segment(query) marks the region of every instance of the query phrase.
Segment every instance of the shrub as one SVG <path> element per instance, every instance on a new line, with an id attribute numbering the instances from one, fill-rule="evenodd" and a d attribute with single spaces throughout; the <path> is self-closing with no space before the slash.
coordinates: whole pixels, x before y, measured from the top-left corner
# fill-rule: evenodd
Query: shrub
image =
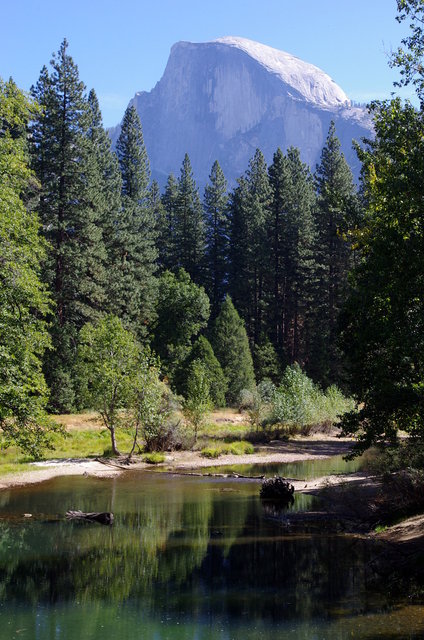
<path id="1" fill-rule="evenodd" d="M 184 401 L 183 406 L 183 410 L 184 416 L 188 422 L 193 426 L 195 441 L 197 441 L 198 431 L 204 420 L 212 405 L 210 398 L 210 387 L 207 370 L 203 363 L 199 360 L 194 360 L 191 364 L 187 380 L 187 396 Z"/>
<path id="2" fill-rule="evenodd" d="M 238 408 L 240 412 L 245 411 L 251 409 L 254 405 L 255 400 L 254 397 L 254 392 L 250 389 L 245 389 L 245 388 L 240 391 L 238 398 Z"/>
<path id="3" fill-rule="evenodd" d="M 172 416 L 180 406 L 168 386 L 160 380 L 160 373 L 158 360 L 147 349 L 140 359 L 138 369 L 133 381 L 134 389 L 132 403 L 132 411 L 129 417 L 129 422 L 135 424 L 135 428 L 132 453 L 138 443 L 139 434 L 144 438 L 146 452 L 161 451 L 175 448 L 175 439 L 178 423 Z"/>
<path id="4" fill-rule="evenodd" d="M 279 422 L 289 426 L 304 427 L 315 424 L 332 423 L 336 422 L 341 414 L 354 408 L 354 401 L 344 397 L 340 390 L 334 385 L 330 387 L 324 392 L 303 372 L 297 363 L 286 368 L 280 387 L 275 392 L 272 400 L 271 423 Z"/>
<path id="5" fill-rule="evenodd" d="M 271 403 L 273 400 L 275 394 L 276 388 L 275 384 L 268 378 L 264 378 L 257 386 L 257 390 L 264 403 Z"/>
<path id="6" fill-rule="evenodd" d="M 155 452 L 148 453 L 143 455 L 143 461 L 149 464 L 159 464 L 164 462 L 165 460 L 165 455 L 162 453 L 157 451 Z"/>
<path id="7" fill-rule="evenodd" d="M 223 449 L 221 448 L 210 446 L 211 447 L 206 447 L 201 451 L 201 455 L 204 457 L 211 459 L 215 459 L 219 457 L 223 452 Z"/>
<path id="8" fill-rule="evenodd" d="M 234 455 L 249 455 L 254 453 L 254 447 L 251 443 L 244 441 L 237 441 L 239 442 L 234 442 L 228 445 L 228 452 Z"/>

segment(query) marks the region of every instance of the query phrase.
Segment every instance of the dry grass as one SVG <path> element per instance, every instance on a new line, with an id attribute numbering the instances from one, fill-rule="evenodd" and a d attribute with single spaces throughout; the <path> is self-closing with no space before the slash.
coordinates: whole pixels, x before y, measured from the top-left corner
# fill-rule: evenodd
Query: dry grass
<path id="1" fill-rule="evenodd" d="M 56 415 L 52 416 L 55 422 L 59 423 L 64 426 L 67 431 L 75 431 L 98 430 L 105 428 L 97 412 L 83 412 L 85 413 Z"/>

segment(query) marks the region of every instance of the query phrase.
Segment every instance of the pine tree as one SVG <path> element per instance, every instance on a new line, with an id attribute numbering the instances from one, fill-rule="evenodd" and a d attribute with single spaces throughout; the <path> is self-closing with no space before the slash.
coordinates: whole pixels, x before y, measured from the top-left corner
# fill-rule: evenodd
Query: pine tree
<path id="1" fill-rule="evenodd" d="M 215 407 L 225 407 L 225 397 L 227 386 L 225 377 L 221 367 L 214 353 L 210 342 L 203 336 L 199 336 L 193 345 L 189 354 L 177 371 L 174 380 L 174 386 L 178 394 L 187 397 L 188 377 L 191 365 L 194 361 L 198 361 L 202 363 L 206 370 L 209 384 L 209 391 L 211 400 Z"/>
<path id="2" fill-rule="evenodd" d="M 272 190 L 270 223 L 269 227 L 270 263 L 269 280 L 268 284 L 270 296 L 270 304 L 268 318 L 268 331 L 279 354 L 284 352 L 284 335 L 286 322 L 285 311 L 285 303 L 288 283 L 286 277 L 285 240 L 288 203 L 291 190 L 291 179 L 287 159 L 279 147 L 273 157 L 273 161 L 269 168 L 270 183 Z"/>
<path id="3" fill-rule="evenodd" d="M 162 201 L 159 184 L 156 180 L 153 180 L 148 191 L 148 207 L 154 223 L 155 235 L 155 244 L 157 252 L 157 266 L 162 267 L 161 261 L 165 250 L 166 252 L 165 239 L 163 234 L 166 218 L 166 212 Z"/>
<path id="4" fill-rule="evenodd" d="M 33 166 L 41 183 L 40 204 L 39 208 L 44 234 L 51 245 L 45 265 L 44 276 L 52 291 L 55 303 L 55 318 L 52 328 L 52 338 L 54 349 L 46 358 L 45 367 L 46 378 L 52 390 L 51 407 L 60 411 L 72 409 L 75 399 L 73 371 L 78 331 L 83 324 L 97 317 L 105 302 L 105 249 L 102 236 L 101 215 L 97 201 L 97 179 L 90 142 L 88 138 L 89 112 L 84 85 L 79 79 L 77 67 L 67 52 L 68 43 L 64 40 L 57 55 L 53 55 L 51 76 L 43 67 L 39 81 L 33 90 L 33 95 L 43 108 L 43 115 L 35 119 L 32 129 Z"/>
<path id="5" fill-rule="evenodd" d="M 352 253 L 348 233 L 352 227 L 354 218 L 357 214 L 357 201 L 351 171 L 340 149 L 340 143 L 336 135 L 334 121 L 330 126 L 327 138 L 315 176 L 318 199 L 316 211 L 316 224 L 318 232 L 317 243 L 317 259 L 320 266 L 319 285 L 316 290 L 316 302 L 315 307 L 317 311 L 316 332 L 313 359 L 313 373 L 324 383 L 334 382 L 339 379 L 341 371 L 341 360 L 337 345 L 337 326 L 339 314 L 346 294 L 347 276 L 352 264 Z"/>
<path id="6" fill-rule="evenodd" d="M 150 171 L 148 158 L 144 143 L 140 119 L 134 106 L 130 105 L 125 112 L 121 127 L 121 131 L 116 146 L 116 151 L 122 175 L 122 194 L 135 202 L 140 202 L 145 199 L 150 176 Z"/>
<path id="7" fill-rule="evenodd" d="M 243 322 L 237 312 L 229 296 L 227 296 L 222 305 L 221 310 L 214 323 L 212 335 L 212 344 L 213 350 L 223 370 L 228 386 L 226 397 L 228 403 L 233 404 L 237 401 L 241 390 L 245 388 L 250 389 L 254 387 L 255 381 L 252 358 L 246 331 Z"/>
<path id="8" fill-rule="evenodd" d="M 173 174 L 170 174 L 163 194 L 161 200 L 163 211 L 157 218 L 157 232 L 158 262 L 161 270 L 173 270 L 177 264 L 177 249 L 175 241 L 175 228 L 176 206 L 178 195 L 178 184 L 176 179 Z"/>
<path id="9" fill-rule="evenodd" d="M 196 283 L 201 284 L 203 280 L 205 249 L 205 221 L 197 187 L 193 177 L 190 160 L 186 153 L 183 161 L 178 186 L 178 194 L 175 205 L 174 232 L 174 244 L 177 263 L 174 268 L 182 267 Z"/>
<path id="10" fill-rule="evenodd" d="M 105 270 L 106 293 L 102 307 L 102 311 L 111 310 L 114 305 L 111 297 L 114 287 L 117 269 L 112 260 L 112 251 L 115 239 L 116 229 L 116 222 L 120 214 L 121 202 L 121 192 L 122 184 L 118 161 L 112 150 L 110 138 L 104 128 L 96 92 L 92 89 L 88 96 L 88 127 L 86 135 L 89 143 L 86 178 L 89 183 L 93 206 L 99 212 L 98 225 L 102 231 L 106 254 L 104 258 Z M 96 269 L 97 264 L 92 264 L 92 270 Z"/>
<path id="11" fill-rule="evenodd" d="M 219 163 L 215 160 L 210 175 L 210 184 L 205 187 L 204 206 L 206 217 L 207 263 L 205 278 L 206 290 L 210 298 L 212 310 L 211 315 L 214 318 L 224 297 L 226 286 L 228 266 L 229 232 L 229 215 L 228 206 L 227 183 Z"/>
<path id="12" fill-rule="evenodd" d="M 233 265 L 231 271 L 233 275 L 237 273 L 236 278 L 231 281 L 229 289 L 237 302 L 237 307 L 246 323 L 247 333 L 254 343 L 258 342 L 263 331 L 264 325 L 264 315 L 267 308 L 266 281 L 269 270 L 268 241 L 267 232 L 270 212 L 269 208 L 271 193 L 265 160 L 261 152 L 258 148 L 250 162 L 244 181 L 239 182 L 239 190 L 232 202 L 236 204 L 237 210 L 233 212 L 233 218 L 231 244 L 236 246 L 243 256 L 237 256 L 237 262 L 241 262 L 241 274 Z M 238 285 L 243 277 L 242 295 Z M 235 250 L 232 246 L 233 257 Z M 239 233 L 240 237 L 236 238 Z"/>
<path id="13" fill-rule="evenodd" d="M 250 293 L 249 272 L 249 256 L 247 249 L 250 241 L 249 237 L 248 222 L 246 213 L 248 197 L 248 185 L 244 176 L 238 179 L 238 185 L 229 196 L 230 222 L 229 271 L 229 278 L 228 287 L 231 294 L 231 298 L 238 309 L 245 310 L 245 303 L 248 298 Z"/>
<path id="14" fill-rule="evenodd" d="M 308 361 L 312 316 L 312 296 L 315 283 L 315 262 L 313 253 L 315 246 L 315 230 L 313 216 L 313 209 L 315 201 L 312 177 L 307 166 L 301 162 L 299 151 L 291 147 L 286 156 L 278 149 L 269 170 L 272 193 L 271 216 L 269 232 L 271 252 L 269 290 L 270 294 L 269 334 L 272 338 L 277 349 L 287 364 L 298 361 L 303 364 Z"/>
<path id="15" fill-rule="evenodd" d="M 275 384 L 279 384 L 281 376 L 281 368 L 278 355 L 271 341 L 265 335 L 260 342 L 255 345 L 253 353 L 254 368 L 256 380 L 260 382 L 265 379 L 270 380 Z"/>
<path id="16" fill-rule="evenodd" d="M 117 146 L 117 154 L 122 176 L 122 206 L 116 225 L 115 241 L 112 250 L 112 259 L 117 276 L 111 291 L 111 310 L 136 332 L 139 339 L 144 339 L 155 313 L 156 285 L 155 273 L 157 253 L 155 245 L 156 227 L 153 213 L 150 207 L 148 190 L 149 172 L 147 153 L 145 149 L 139 117 L 134 107 L 130 106 L 125 113 Z"/>

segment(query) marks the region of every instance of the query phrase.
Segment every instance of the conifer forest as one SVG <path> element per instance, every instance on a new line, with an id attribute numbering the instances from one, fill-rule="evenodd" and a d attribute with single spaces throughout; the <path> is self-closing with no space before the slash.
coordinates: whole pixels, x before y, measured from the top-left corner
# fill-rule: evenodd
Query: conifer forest
<path id="1" fill-rule="evenodd" d="M 6 439 L 35 456 L 48 442 L 52 415 L 96 408 L 112 435 L 112 448 L 117 451 L 114 433 L 123 416 L 146 432 L 150 417 L 140 416 L 140 402 L 152 415 L 174 401 L 190 416 L 212 407 L 239 406 L 246 393 L 252 405 L 277 392 L 294 371 L 300 385 L 310 383 L 317 394 L 336 393 L 347 402 L 341 422 L 344 434 L 356 435 L 358 450 L 383 442 L 395 443 L 399 429 L 421 439 L 423 414 L 423 276 L 421 196 L 421 158 L 423 111 L 397 99 L 370 104 L 376 137 L 355 142 L 363 168 L 358 186 L 342 153 L 334 122 L 330 126 L 320 161 L 314 170 L 303 163 L 298 148 L 277 149 L 269 166 L 258 148 L 232 189 L 217 161 L 212 164 L 208 183 L 201 194 L 186 153 L 178 175 L 170 174 L 163 188 L 150 179 L 149 160 L 138 113 L 132 104 L 126 110 L 114 149 L 105 130 L 96 93 L 84 85 L 65 39 L 27 95 L 11 80 L 1 82 L 1 311 L 0 422 Z M 402 71 L 403 83 L 414 83 L 419 100 L 423 99 L 421 73 L 409 61 L 421 59 L 423 37 L 418 20 L 423 8 L 410 0 L 399 19 L 412 19 L 413 34 L 391 60 Z M 143 390 L 151 387 L 154 398 L 140 400 Z M 97 381 L 99 366 L 105 369 Z"/>
<path id="2" fill-rule="evenodd" d="M 398 21 L 406 34 L 388 61 L 399 77 L 390 98 L 355 106 L 326 73 L 290 54 L 245 38 L 229 36 L 202 43 L 179 42 L 174 46 L 164 76 L 150 92 L 139 92 L 126 109 L 118 128 L 105 129 L 96 90 L 84 84 L 66 38 L 26 92 L 11 77 L 0 82 L 0 638 L 123 640 L 272 640 L 283 638 L 329 640 L 419 640 L 424 625 L 424 0 L 396 0 Z M 154 105 L 166 84 L 169 102 L 196 84 L 190 109 L 181 98 L 186 124 L 164 150 L 167 161 L 191 128 L 205 139 L 203 160 L 210 160 L 209 179 L 196 156 L 198 138 L 171 174 L 157 160 L 144 105 Z M 252 77 L 272 105 L 251 128 L 215 145 L 220 163 L 209 146 L 218 116 L 206 100 L 191 119 L 200 86 L 211 100 L 213 83 L 225 112 L 232 98 L 239 109 L 254 93 Z M 319 161 L 313 166 L 304 162 L 308 149 L 283 144 L 277 134 L 283 118 L 299 118 L 299 131 Z M 358 165 L 346 160 L 353 130 L 371 132 L 352 141 Z M 249 144 L 276 131 L 275 149 Z M 151 121 L 158 124 L 169 106 L 165 100 Z M 406 86 L 414 95 L 414 102 L 400 98 Z M 161 134 L 168 139 L 172 112 Z M 234 166 L 243 168 L 237 179 L 229 173 Z M 239 114 L 228 109 L 233 126 Z"/>

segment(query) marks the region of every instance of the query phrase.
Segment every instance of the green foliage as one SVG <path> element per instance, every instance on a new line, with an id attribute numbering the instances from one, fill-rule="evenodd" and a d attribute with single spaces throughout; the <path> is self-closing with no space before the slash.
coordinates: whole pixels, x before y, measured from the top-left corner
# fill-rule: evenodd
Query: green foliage
<path id="1" fill-rule="evenodd" d="M 24 199 L 36 182 L 28 166 L 27 139 L 28 120 L 35 115 L 36 106 L 23 95 L 11 79 L 6 84 L 0 79 L 0 426 L 3 431 L 6 446 L 15 443 L 30 456 L 39 457 L 43 448 L 50 445 L 50 431 L 56 426 L 49 421 L 45 413 L 48 391 L 42 372 L 41 362 L 45 351 L 50 345 L 45 318 L 51 308 L 49 295 L 40 278 L 41 262 L 45 258 L 46 245 L 39 236 L 39 222 L 36 214 L 26 209 Z"/>
<path id="2" fill-rule="evenodd" d="M 178 181 L 178 191 L 175 203 L 172 235 L 173 247 L 173 254 L 175 261 L 174 268 L 183 268 L 197 284 L 203 283 L 204 264 L 206 243 L 205 230 L 205 224 L 202 207 L 198 191 L 193 175 L 190 160 L 186 153 L 181 168 L 180 177 Z"/>
<path id="3" fill-rule="evenodd" d="M 399 23 L 409 21 L 410 35 L 402 39 L 402 45 L 391 55 L 390 66 L 400 69 L 401 78 L 400 81 L 395 83 L 395 86 L 407 86 L 412 83 L 419 98 L 422 107 L 424 100 L 424 71 L 422 63 L 424 52 L 424 32 L 423 28 L 424 16 L 424 5 L 422 0 L 397 0 L 398 17 L 396 18 Z"/>
<path id="4" fill-rule="evenodd" d="M 424 447 L 423 443 L 415 438 L 410 438 L 399 442 L 398 446 L 392 447 L 387 446 L 381 447 L 374 447 L 365 452 L 362 458 L 366 469 L 374 473 L 384 475 L 393 473 L 408 468 L 424 470 Z"/>
<path id="5" fill-rule="evenodd" d="M 269 338 L 265 337 L 253 347 L 253 357 L 256 379 L 261 381 L 267 379 L 277 383 L 281 376 L 281 369 L 279 359 L 275 349 Z"/>
<path id="6" fill-rule="evenodd" d="M 45 357 L 45 374 L 51 390 L 50 406 L 57 411 L 69 410 L 75 403 L 75 394 L 73 369 L 76 354 L 77 334 L 82 325 L 97 318 L 106 301 L 106 275 L 105 270 L 106 252 L 102 227 L 104 198 L 99 197 L 99 186 L 106 177 L 101 175 L 101 165 L 97 162 L 98 154 L 97 142 L 93 142 L 94 100 L 89 104 L 85 96 L 85 87 L 79 78 L 77 67 L 68 53 L 68 42 L 64 40 L 58 52 L 51 60 L 51 74 L 44 66 L 32 94 L 42 107 L 40 114 L 34 119 L 31 130 L 32 163 L 41 186 L 40 192 L 39 211 L 45 237 L 49 241 L 47 257 L 44 263 L 44 277 L 54 297 L 55 313 L 51 333 L 54 350 Z"/>
<path id="7" fill-rule="evenodd" d="M 149 452 L 160 451 L 171 448 L 175 445 L 175 437 L 176 425 L 170 420 L 177 408 L 177 404 L 170 390 L 165 383 L 161 382 L 160 377 L 159 361 L 147 349 L 139 359 L 136 376 L 133 381 L 134 388 L 129 423 L 135 425 L 134 440 L 131 455 L 137 444 L 139 435 L 143 438 L 145 443 L 145 450 Z"/>
<path id="8" fill-rule="evenodd" d="M 316 231 L 313 216 L 313 209 L 315 205 L 315 195 L 309 167 L 301 162 L 299 149 L 290 148 L 285 157 L 279 148 L 274 155 L 273 162 L 269 169 L 270 182 L 272 189 L 270 228 L 271 257 L 268 276 L 269 280 L 271 306 L 268 318 L 269 334 L 273 340 L 278 352 L 282 354 L 287 363 L 298 361 L 302 364 L 308 360 L 312 330 L 312 302 L 313 292 L 316 286 L 316 264 L 314 250 Z"/>
<path id="9" fill-rule="evenodd" d="M 114 219 L 114 232 L 110 249 L 111 275 L 111 284 L 109 292 L 110 307 L 113 313 L 119 316 L 137 335 L 140 340 L 146 339 L 147 329 L 156 314 L 154 310 L 157 292 L 157 285 L 155 277 L 157 253 L 155 245 L 156 235 L 156 222 L 148 191 L 149 173 L 149 165 L 142 134 L 140 119 L 134 107 L 129 105 L 125 113 L 117 146 L 117 154 L 122 176 L 122 207 Z"/>
<path id="10" fill-rule="evenodd" d="M 236 306 L 245 322 L 247 331 L 250 338 L 254 343 L 258 342 L 263 332 L 267 307 L 266 284 L 269 269 L 268 246 L 269 209 L 271 197 L 271 189 L 268 177 L 265 158 L 258 148 L 249 162 L 249 166 L 244 177 L 239 180 L 239 185 L 232 197 L 231 208 L 231 224 L 230 257 L 231 264 L 229 290 Z"/>
<path id="11" fill-rule="evenodd" d="M 116 146 L 116 151 L 122 175 L 122 194 L 137 203 L 143 200 L 146 196 L 147 189 L 150 175 L 149 162 L 144 144 L 141 123 L 137 111 L 133 105 L 129 105 L 125 112 L 121 127 L 120 134 Z"/>
<path id="12" fill-rule="evenodd" d="M 353 409 L 353 401 L 344 397 L 342 393 L 334 386 L 330 387 L 325 393 L 302 371 L 299 365 L 295 364 L 286 368 L 280 385 L 276 390 L 272 402 L 272 408 L 271 423 L 281 423 L 285 425 L 303 427 L 309 425 L 337 421 L 340 415 Z"/>
<path id="13" fill-rule="evenodd" d="M 214 161 L 209 178 L 210 182 L 205 188 L 204 207 L 206 218 L 207 265 L 205 277 L 206 289 L 211 301 L 212 317 L 215 318 L 224 297 L 228 265 L 227 260 L 229 246 L 229 214 L 227 188 L 227 182 L 218 161 Z"/>
<path id="14" fill-rule="evenodd" d="M 331 122 L 327 138 L 315 176 L 318 199 L 316 211 L 317 240 L 316 255 L 318 266 L 317 273 L 319 277 L 314 292 L 313 306 L 314 310 L 314 333 L 309 368 L 315 377 L 325 385 L 340 379 L 342 371 L 341 354 L 337 344 L 339 315 L 346 295 L 348 273 L 353 265 L 352 241 L 349 235 L 357 222 L 358 212 L 358 203 L 354 190 L 352 173 L 340 149 L 340 143 L 336 135 L 334 122 Z"/>
<path id="15" fill-rule="evenodd" d="M 195 440 L 197 440 L 198 432 L 207 414 L 211 410 L 212 406 L 210 395 L 210 385 L 208 372 L 203 362 L 199 360 L 195 360 L 190 364 L 187 382 L 187 394 L 183 404 L 183 411 L 185 419 L 193 426 Z"/>
<path id="16" fill-rule="evenodd" d="M 211 459 L 215 459 L 221 456 L 226 454 L 237 455 L 248 455 L 253 454 L 255 450 L 253 445 L 249 442 L 245 441 L 237 441 L 230 443 L 226 444 L 222 444 L 215 446 L 211 445 L 202 449 L 201 454 L 204 457 Z"/>
<path id="17" fill-rule="evenodd" d="M 122 267 L 116 254 L 116 238 L 118 231 L 118 222 L 120 218 L 122 181 L 118 160 L 111 148 L 111 140 L 103 125 L 99 104 L 95 91 L 91 90 L 88 96 L 87 131 L 86 135 L 89 142 L 89 162 L 87 162 L 87 175 L 90 180 L 93 203 L 99 213 L 98 226 L 102 229 L 106 255 L 105 260 L 105 299 L 102 305 L 102 311 L 112 313 L 119 308 L 119 300 L 116 280 L 121 277 Z M 91 264 L 90 268 L 94 271 L 99 268 L 99 264 Z"/>
<path id="18" fill-rule="evenodd" d="M 165 460 L 165 455 L 162 453 L 156 451 L 151 453 L 146 454 L 142 456 L 143 461 L 149 464 L 153 464 L 154 465 L 163 463 Z"/>
<path id="19" fill-rule="evenodd" d="M 116 431 L 119 426 L 125 425 L 125 411 L 132 403 L 134 391 L 134 380 L 138 374 L 140 361 L 140 352 L 139 347 L 133 335 L 123 327 L 122 322 L 115 316 L 107 316 L 99 321 L 96 325 L 88 323 L 81 329 L 78 356 L 78 369 L 82 384 L 83 392 L 86 405 L 98 411 L 106 428 L 110 431 L 112 451 L 116 455 L 120 455 L 116 442 Z"/>
<path id="20" fill-rule="evenodd" d="M 254 446 L 250 442 L 244 441 L 239 441 L 228 444 L 228 452 L 234 455 L 252 455 L 255 451 Z"/>
<path id="21" fill-rule="evenodd" d="M 424 234 L 422 210 L 424 175 L 422 159 L 424 152 L 424 126 L 423 111 L 418 112 L 408 103 L 403 105 L 399 99 L 374 104 L 372 108 L 376 137 L 360 155 L 364 164 L 363 175 L 368 207 L 364 228 L 358 242 L 363 258 L 353 273 L 351 293 L 348 297 L 342 319 L 342 344 L 349 363 L 351 389 L 361 406 L 359 413 L 346 416 L 342 421 L 345 434 L 359 434 L 358 450 L 363 450 L 373 444 L 396 443 L 398 430 L 402 430 L 414 436 L 423 438 L 424 408 Z"/>
<path id="22" fill-rule="evenodd" d="M 191 363 L 195 360 L 202 362 L 208 374 L 211 401 L 215 407 L 221 407 L 225 406 L 225 395 L 227 386 L 224 374 L 208 340 L 203 336 L 199 336 L 195 342 L 189 354 L 177 371 L 175 376 L 174 383 L 177 393 L 185 397 L 187 396 L 187 385 L 190 368 Z"/>
<path id="23" fill-rule="evenodd" d="M 210 308 L 208 298 L 202 287 L 198 286 L 191 281 L 190 277 L 183 269 L 176 274 L 164 272 L 159 279 L 157 312 L 157 318 L 153 328 L 153 342 L 154 350 L 160 357 L 164 373 L 172 382 L 176 370 L 188 355 L 191 349 L 192 341 L 202 329 L 206 327 Z"/>
<path id="24" fill-rule="evenodd" d="M 272 381 L 268 379 L 264 379 L 258 386 L 250 390 L 244 389 L 241 390 L 238 401 L 239 411 L 246 411 L 248 415 L 250 425 L 256 429 L 264 425 L 269 423 L 269 416 L 272 404 L 275 396 L 276 388 Z"/>
<path id="25" fill-rule="evenodd" d="M 163 209 L 158 209 L 157 224 L 158 263 L 161 270 L 172 270 L 176 268 L 178 264 L 178 249 L 174 238 L 177 212 L 178 183 L 174 175 L 170 174 L 168 178 L 164 193 L 161 198 L 161 202 Z"/>
<path id="26" fill-rule="evenodd" d="M 215 459 L 222 455 L 223 451 L 222 447 L 218 447 L 211 446 L 207 447 L 206 447 L 201 450 L 201 455 L 204 457 L 211 459 Z"/>
<path id="27" fill-rule="evenodd" d="M 249 389 L 254 387 L 255 381 L 251 354 L 245 328 L 229 296 L 227 296 L 215 321 L 212 333 L 212 344 L 216 357 L 220 363 L 226 379 L 228 387 L 226 396 L 227 402 L 231 404 L 237 402 L 241 389 L 245 388 Z"/>

